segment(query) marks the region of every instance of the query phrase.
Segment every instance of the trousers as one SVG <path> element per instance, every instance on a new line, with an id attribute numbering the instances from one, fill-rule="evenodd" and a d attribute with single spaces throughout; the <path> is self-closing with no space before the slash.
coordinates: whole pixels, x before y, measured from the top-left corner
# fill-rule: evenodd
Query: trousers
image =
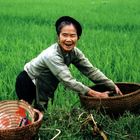
<path id="1" fill-rule="evenodd" d="M 47 109 L 49 99 L 50 97 L 53 101 L 54 95 L 54 93 L 57 87 L 59 82 L 55 76 L 51 73 L 47 73 L 44 75 L 46 80 L 41 80 L 45 78 L 41 78 L 42 76 L 43 75 L 37 77 L 36 82 L 36 84 L 34 84 L 29 76 L 26 71 L 21 71 L 23 72 L 20 72 L 16 79 L 15 88 L 18 99 L 22 99 L 26 101 L 30 104 L 34 103 L 33 102 L 34 99 L 35 101 L 35 108 L 36 108 L 42 111 L 45 105 L 45 109 Z M 44 106 L 41 105 L 41 103 L 42 101 Z"/>

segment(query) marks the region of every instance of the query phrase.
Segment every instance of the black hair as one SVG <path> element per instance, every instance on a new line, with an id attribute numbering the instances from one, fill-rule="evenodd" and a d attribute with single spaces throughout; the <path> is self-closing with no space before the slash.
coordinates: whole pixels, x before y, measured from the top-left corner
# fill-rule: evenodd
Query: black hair
<path id="1" fill-rule="evenodd" d="M 62 22 L 58 25 L 58 26 L 56 30 L 58 37 L 60 33 L 62 28 L 67 25 L 71 25 L 72 24 L 75 28 L 77 33 L 77 29 L 76 25 L 69 21 L 64 21 Z M 78 35 L 78 33 L 76 34 Z M 80 36 L 78 36 L 78 37 L 79 37 Z"/>

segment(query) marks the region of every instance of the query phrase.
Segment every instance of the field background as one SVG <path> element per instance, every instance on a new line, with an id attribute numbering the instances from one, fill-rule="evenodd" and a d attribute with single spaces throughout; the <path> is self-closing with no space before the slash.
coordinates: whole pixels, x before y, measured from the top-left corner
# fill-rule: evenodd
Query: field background
<path id="1" fill-rule="evenodd" d="M 72 0 L 69 1 L 63 0 L 0 0 L 0 100 L 13 99 L 17 99 L 15 92 L 15 79 L 19 72 L 23 70 L 24 64 L 29 61 L 41 52 L 41 51 L 57 41 L 54 24 L 57 18 L 64 15 L 68 15 L 77 19 L 83 25 L 83 33 L 78 43 L 77 47 L 81 49 L 93 64 L 106 74 L 110 78 L 115 82 L 133 82 L 140 83 L 140 7 L 140 0 Z M 50 102 L 47 113 L 46 111 L 44 119 L 48 119 L 47 120 L 47 126 L 45 120 L 42 127 L 47 127 L 52 129 L 59 128 L 62 132 L 58 139 L 70 140 L 93 139 L 89 136 L 85 137 L 79 132 L 80 126 L 79 122 L 77 121 L 78 115 L 84 111 L 80 107 L 79 99 L 75 93 L 66 89 L 60 84 L 56 92 L 55 99 L 53 107 Z M 129 112 L 127 112 L 117 120 L 110 119 L 107 115 L 100 114 L 94 113 L 96 121 L 102 124 L 103 128 L 108 135 L 109 139 L 114 140 L 140 140 L 140 116 Z M 93 85 L 90 81 L 76 70 L 72 65 L 70 68 L 75 78 L 87 85 Z M 48 130 L 39 133 L 42 140 L 43 139 L 50 139 L 55 133 L 55 131 Z M 74 115 L 72 114 L 73 107 L 76 107 L 76 111 Z M 99 139 L 98 137 L 94 139 Z"/>

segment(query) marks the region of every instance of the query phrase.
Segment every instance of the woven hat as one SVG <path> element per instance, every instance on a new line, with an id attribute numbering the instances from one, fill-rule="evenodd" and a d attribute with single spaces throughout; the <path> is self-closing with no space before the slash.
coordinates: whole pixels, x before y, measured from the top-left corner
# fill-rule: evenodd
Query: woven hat
<path id="1" fill-rule="evenodd" d="M 63 16 L 58 19 L 57 20 L 55 24 L 57 34 L 58 32 L 58 28 L 61 23 L 65 21 L 71 22 L 71 23 L 75 25 L 77 31 L 77 35 L 80 36 L 81 36 L 82 32 L 82 28 L 80 23 L 76 20 L 73 18 L 69 16 Z"/>

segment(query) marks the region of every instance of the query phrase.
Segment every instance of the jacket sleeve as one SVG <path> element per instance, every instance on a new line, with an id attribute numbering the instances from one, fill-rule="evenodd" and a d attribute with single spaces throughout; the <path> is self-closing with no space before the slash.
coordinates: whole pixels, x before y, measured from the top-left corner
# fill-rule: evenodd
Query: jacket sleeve
<path id="1" fill-rule="evenodd" d="M 79 49 L 76 49 L 75 56 L 76 54 L 75 60 L 74 58 L 73 64 L 78 68 L 80 72 L 84 74 L 86 76 L 92 81 L 96 84 L 103 84 L 109 88 L 111 90 L 115 90 L 115 86 L 114 82 L 105 76 L 98 68 L 94 67 L 84 55 Z"/>
<path id="2" fill-rule="evenodd" d="M 60 82 L 61 82 L 67 87 L 74 91 L 79 92 L 77 93 L 83 94 L 87 93 L 90 89 L 90 88 L 84 85 L 80 82 L 79 82 L 74 78 L 73 77 L 71 74 L 71 73 L 68 67 L 63 61 L 64 61 L 63 58 L 59 57 L 60 56 L 57 56 L 47 59 L 47 61 L 45 61 L 45 62 L 47 66 L 50 70 L 57 78 Z"/>

